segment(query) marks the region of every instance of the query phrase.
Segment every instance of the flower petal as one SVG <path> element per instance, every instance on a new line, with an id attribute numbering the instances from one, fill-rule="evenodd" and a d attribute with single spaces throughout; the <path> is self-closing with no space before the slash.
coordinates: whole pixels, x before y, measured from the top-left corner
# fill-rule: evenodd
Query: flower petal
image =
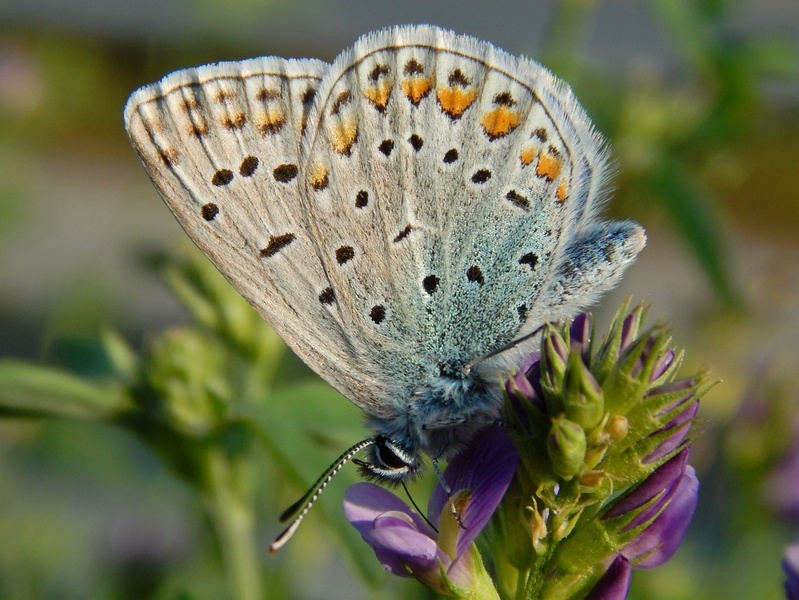
<path id="1" fill-rule="evenodd" d="M 668 504 L 663 511 L 644 532 L 622 548 L 622 554 L 635 563 L 635 568 L 651 568 L 659 566 L 671 558 L 681 543 L 697 505 L 699 483 L 693 468 L 688 466 L 678 484 Z M 639 557 L 644 559 L 638 562 L 634 560 Z"/>
<path id="2" fill-rule="evenodd" d="M 794 520 L 799 520 L 799 442 L 786 455 L 768 478 L 764 489 L 768 490 L 767 501 L 786 517 Z"/>
<path id="3" fill-rule="evenodd" d="M 571 321 L 569 338 L 572 348 L 578 347 L 581 354 L 582 361 L 586 365 L 590 364 L 591 337 L 593 332 L 593 325 L 590 313 L 583 312 L 578 315 Z"/>
<path id="4" fill-rule="evenodd" d="M 413 511 L 399 498 L 388 490 L 371 483 L 361 482 L 353 485 L 347 490 L 343 504 L 345 515 L 350 522 L 361 534 L 374 528 L 374 521 L 387 513 L 398 512 L 408 516 L 418 531 L 434 539 L 435 533 L 425 521 L 417 513 Z"/>
<path id="5" fill-rule="evenodd" d="M 622 328 L 619 351 L 619 357 L 630 344 L 632 344 L 638 332 L 639 327 L 641 323 L 641 314 L 639 310 L 635 310 L 628 314 L 624 320 Z"/>
<path id="6" fill-rule="evenodd" d="M 656 381 L 664 374 L 673 363 L 676 356 L 674 349 L 669 349 L 662 354 L 658 359 L 655 365 L 652 373 L 650 377 L 650 382 L 654 383 Z"/>
<path id="7" fill-rule="evenodd" d="M 631 581 L 632 568 L 629 562 L 624 556 L 618 555 L 611 564 L 609 568 L 587 596 L 585 600 L 626 600 Z"/>
<path id="8" fill-rule="evenodd" d="M 689 453 L 688 449 L 685 449 L 655 470 L 646 480 L 613 504 L 605 513 L 602 518 L 609 519 L 617 517 L 640 507 L 662 492 L 670 490 L 677 483 L 685 470 Z M 634 527 L 647 519 L 638 517 L 628 528 Z M 657 504 L 662 505 L 663 497 Z"/>
<path id="9" fill-rule="evenodd" d="M 648 464 L 656 462 L 666 456 L 681 445 L 686 435 L 691 428 L 699 408 L 699 402 L 697 399 L 693 404 L 687 407 L 678 415 L 674 418 L 662 428 L 650 435 L 657 435 L 669 431 L 669 435 L 651 452 L 642 459 L 642 463 Z"/>
<path id="10" fill-rule="evenodd" d="M 655 415 L 656 417 L 669 412 L 681 404 L 693 398 L 695 394 L 694 388 L 697 382 L 695 378 L 688 378 L 669 382 L 653 388 L 647 392 L 646 397 L 651 398 L 662 395 L 675 393 L 686 389 L 686 395 L 679 397 L 660 409 Z"/>
<path id="11" fill-rule="evenodd" d="M 382 526 L 371 530 L 363 535 L 363 539 L 372 547 L 378 559 L 386 570 L 394 574 L 407 577 L 414 576 L 424 581 L 440 579 L 440 573 L 438 564 L 439 558 L 446 566 L 449 562 L 449 558 L 442 552 L 438 548 L 435 540 L 421 533 L 417 530 L 404 526 Z"/>
<path id="12" fill-rule="evenodd" d="M 372 547 L 378 559 L 386 570 L 399 576 L 411 576 L 409 569 L 421 579 L 430 579 L 433 585 L 440 577 L 438 559 L 448 565 L 449 559 L 437 547 L 436 534 L 422 518 L 414 512 L 400 499 L 392 493 L 376 485 L 369 483 L 359 483 L 350 487 L 345 494 L 344 507 L 345 515 L 367 543 Z"/>
<path id="13" fill-rule="evenodd" d="M 526 375 L 526 370 L 520 370 L 507 381 L 506 386 L 506 393 L 513 399 L 515 399 L 519 393 L 526 398 L 532 401 L 536 399 L 537 395 L 535 390 Z"/>
<path id="14" fill-rule="evenodd" d="M 471 544 L 486 524 L 497 507 L 509 486 L 519 462 L 519 455 L 506 433 L 501 427 L 488 427 L 483 429 L 465 450 L 451 461 L 442 477 L 454 495 L 461 490 L 470 490 L 471 494 L 464 511 L 458 515 L 462 527 L 457 539 L 455 559 L 459 558 Z M 428 510 L 430 517 L 436 520 L 448 503 L 450 497 L 439 482 L 431 495 Z"/>

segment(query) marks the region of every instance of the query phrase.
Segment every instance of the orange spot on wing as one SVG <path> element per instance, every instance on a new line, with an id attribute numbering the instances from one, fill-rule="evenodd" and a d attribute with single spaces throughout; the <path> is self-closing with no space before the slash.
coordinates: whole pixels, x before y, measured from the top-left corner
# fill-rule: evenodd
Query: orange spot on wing
<path id="1" fill-rule="evenodd" d="M 221 123 L 225 128 L 229 130 L 242 129 L 246 121 L 246 117 L 243 112 L 238 112 L 231 115 L 226 115 L 222 118 Z"/>
<path id="2" fill-rule="evenodd" d="M 159 114 L 151 115 L 142 114 L 140 117 L 143 124 L 150 130 L 155 133 L 162 133 L 165 131 L 165 127 L 160 115 Z"/>
<path id="3" fill-rule="evenodd" d="M 197 137 L 199 137 L 207 135 L 209 131 L 208 126 L 206 121 L 202 119 L 197 119 L 189 125 L 188 129 L 188 133 Z"/>
<path id="4" fill-rule="evenodd" d="M 329 183 L 329 178 L 328 171 L 323 165 L 316 165 L 311 173 L 311 185 L 316 191 L 325 189 Z"/>
<path id="5" fill-rule="evenodd" d="M 520 117 L 519 111 L 510 109 L 505 106 L 497 106 L 496 108 L 484 114 L 481 123 L 486 133 L 491 140 L 506 136 L 519 125 Z"/>
<path id="6" fill-rule="evenodd" d="M 477 97 L 477 89 L 465 89 L 459 86 L 452 87 L 443 87 L 437 89 L 437 99 L 443 111 L 452 119 L 459 119 L 465 111 L 470 107 Z"/>
<path id="7" fill-rule="evenodd" d="M 568 195 L 568 183 L 565 179 L 560 182 L 556 191 L 556 196 L 558 200 L 562 203 L 567 199 Z"/>
<path id="8" fill-rule="evenodd" d="M 520 159 L 523 165 L 526 166 L 532 163 L 536 156 L 536 148 L 526 148 L 521 151 L 520 155 Z"/>
<path id="9" fill-rule="evenodd" d="M 554 181 L 560 173 L 562 166 L 562 160 L 551 152 L 542 152 L 539 157 L 536 173 L 539 177 L 545 178 L 549 181 Z"/>
<path id="10" fill-rule="evenodd" d="M 194 98 L 190 97 L 185 99 L 181 102 L 181 107 L 186 113 L 190 113 L 199 109 L 199 102 Z"/>
<path id="11" fill-rule="evenodd" d="M 260 101 L 265 103 L 280 98 L 281 94 L 280 89 L 270 88 L 262 88 L 256 93 L 255 98 Z"/>
<path id="12" fill-rule="evenodd" d="M 282 109 L 268 109 L 258 114 L 256 122 L 256 128 L 262 135 L 273 135 L 278 133 L 282 128 L 286 121 L 286 115 Z"/>
<path id="13" fill-rule="evenodd" d="M 364 90 L 364 95 L 380 112 L 384 112 L 388 103 L 390 96 L 393 83 L 393 80 L 389 78 L 383 78 L 377 85 Z"/>
<path id="14" fill-rule="evenodd" d="M 158 154 L 165 166 L 170 167 L 177 165 L 179 161 L 180 155 L 176 149 L 168 147 L 163 149 L 158 149 Z"/>
<path id="15" fill-rule="evenodd" d="M 432 78 L 426 78 L 415 76 L 407 77 L 401 81 L 401 88 L 404 94 L 415 106 L 419 104 L 420 101 L 428 95 L 433 86 L 433 82 Z"/>
<path id="16" fill-rule="evenodd" d="M 235 99 L 237 95 L 234 91 L 226 90 L 219 90 L 214 99 L 217 103 L 222 104 L 230 100 Z"/>
<path id="17" fill-rule="evenodd" d="M 356 120 L 351 118 L 344 118 L 333 123 L 330 129 L 330 139 L 334 150 L 340 154 L 349 155 L 356 140 L 358 135 L 358 124 Z"/>

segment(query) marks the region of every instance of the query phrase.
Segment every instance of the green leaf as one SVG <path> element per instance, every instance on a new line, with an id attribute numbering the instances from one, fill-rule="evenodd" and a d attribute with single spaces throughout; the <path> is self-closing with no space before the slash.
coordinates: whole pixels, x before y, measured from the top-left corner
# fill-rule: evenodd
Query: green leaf
<path id="1" fill-rule="evenodd" d="M 109 328 L 104 328 L 100 335 L 101 343 L 110 362 L 114 371 L 119 377 L 128 382 L 134 381 L 139 367 L 139 360 L 134 349 L 128 343 L 117 331 Z"/>
<path id="2" fill-rule="evenodd" d="M 676 225 L 709 277 L 721 299 L 728 304 L 734 304 L 738 295 L 729 274 L 721 241 L 719 219 L 713 214 L 707 193 L 700 193 L 695 183 L 684 174 L 690 172 L 689 166 L 665 159 L 654 169 L 650 181 L 651 188 L 663 199 Z"/>
<path id="3" fill-rule="evenodd" d="M 108 419 L 129 408 L 128 400 L 121 390 L 100 387 L 64 371 L 11 360 L 0 362 L 0 415 L 11 415 L 49 417 L 66 417 L 97 420 Z"/>

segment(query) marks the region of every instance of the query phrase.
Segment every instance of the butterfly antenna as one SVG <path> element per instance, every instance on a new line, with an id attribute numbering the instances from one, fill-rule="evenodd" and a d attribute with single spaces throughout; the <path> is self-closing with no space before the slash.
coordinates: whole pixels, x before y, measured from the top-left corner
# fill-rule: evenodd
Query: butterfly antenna
<path id="1" fill-rule="evenodd" d="M 369 438 L 354 445 L 339 456 L 322 474 L 304 495 L 296 502 L 289 507 L 280 515 L 279 520 L 283 523 L 296 513 L 296 515 L 289 526 L 270 544 L 269 552 L 273 554 L 280 550 L 289 540 L 296 531 L 304 518 L 318 499 L 322 492 L 343 466 L 353 458 L 356 454 L 374 443 L 374 439 Z"/>
<path id="2" fill-rule="evenodd" d="M 438 530 L 429 519 L 425 513 L 419 508 L 410 492 L 407 487 L 405 481 L 402 481 L 401 484 L 406 494 L 416 511 L 433 530 L 438 534 Z"/>
<path id="3" fill-rule="evenodd" d="M 465 364 L 463 368 L 464 372 L 468 372 L 477 364 L 492 357 L 514 348 L 538 335 L 549 323 L 545 323 L 540 326 L 528 334 L 513 340 L 507 344 L 487 354 L 474 359 Z"/>

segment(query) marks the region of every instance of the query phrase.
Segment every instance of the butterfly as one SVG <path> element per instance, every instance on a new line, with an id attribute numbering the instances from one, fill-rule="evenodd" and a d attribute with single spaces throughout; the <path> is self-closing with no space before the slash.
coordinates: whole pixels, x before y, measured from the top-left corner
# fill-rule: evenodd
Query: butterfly
<path id="1" fill-rule="evenodd" d="M 425 454 L 434 459 L 452 457 L 485 425 L 499 419 L 503 400 L 501 383 L 533 348 L 541 325 L 571 316 L 614 285 L 645 244 L 645 231 L 633 222 L 600 220 L 609 168 L 609 151 L 570 89 L 537 62 L 510 55 L 486 42 L 431 26 L 403 26 L 364 35 L 330 63 L 269 57 L 213 64 L 175 72 L 131 95 L 124 112 L 126 130 L 156 188 L 187 233 L 221 272 L 310 367 L 364 411 L 375 435 L 350 450 L 369 449 L 369 460 L 359 462 L 367 475 L 388 482 L 405 480 L 421 471 Z"/>

